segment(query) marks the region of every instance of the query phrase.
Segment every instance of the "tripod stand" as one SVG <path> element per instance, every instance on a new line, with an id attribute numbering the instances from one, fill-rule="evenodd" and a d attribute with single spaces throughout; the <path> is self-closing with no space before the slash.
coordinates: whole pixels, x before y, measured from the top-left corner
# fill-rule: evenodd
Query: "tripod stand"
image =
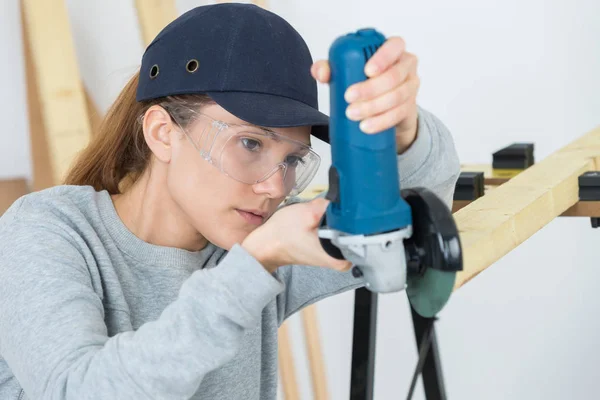
<path id="1" fill-rule="evenodd" d="M 355 290 L 354 322 L 353 337 L 350 399 L 355 400 L 372 400 L 374 395 L 375 353 L 376 345 L 376 334 L 378 299 L 378 294 L 363 288 Z M 408 400 L 412 397 L 418 376 L 421 374 L 427 400 L 443 400 L 447 399 L 444 385 L 438 348 L 435 331 L 435 318 L 424 318 L 411 309 L 414 331 L 419 354 L 419 358 L 408 396 Z"/>

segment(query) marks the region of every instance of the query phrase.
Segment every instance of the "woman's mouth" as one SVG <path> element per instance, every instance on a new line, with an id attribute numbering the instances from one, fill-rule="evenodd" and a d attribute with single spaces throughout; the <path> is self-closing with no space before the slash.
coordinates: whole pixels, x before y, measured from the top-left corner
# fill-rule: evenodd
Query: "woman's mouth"
<path id="1" fill-rule="evenodd" d="M 259 225 L 263 223 L 266 215 L 267 214 L 256 210 L 246 210 L 236 209 L 236 210 L 241 217 L 247 222 L 254 225 Z"/>

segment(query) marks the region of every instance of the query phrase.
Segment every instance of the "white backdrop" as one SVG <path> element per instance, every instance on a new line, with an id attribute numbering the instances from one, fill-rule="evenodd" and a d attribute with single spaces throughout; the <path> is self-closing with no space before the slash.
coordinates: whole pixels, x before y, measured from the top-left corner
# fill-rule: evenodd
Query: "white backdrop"
<path id="1" fill-rule="evenodd" d="M 422 86 L 419 103 L 439 116 L 452 131 L 463 163 L 490 162 L 492 152 L 515 141 L 534 141 L 538 160 L 600 124 L 600 3 L 595 0 L 558 1 L 554 0 L 433 0 L 429 1 L 383 0 L 357 1 L 271 0 L 271 9 L 290 21 L 304 36 L 315 59 L 326 58 L 328 47 L 337 36 L 364 26 L 374 26 L 389 36 L 398 34 L 406 39 L 410 50 L 419 55 Z M 438 335 L 447 390 L 451 399 L 535 399 L 596 398 L 596 385 L 600 375 L 600 349 L 596 346 L 600 328 L 600 297 L 596 290 L 600 277 L 594 250 L 600 232 L 589 228 L 589 220 L 559 218 L 459 291 L 440 316 Z M 138 65 L 143 50 L 133 2 L 118 0 L 69 0 L 68 4 L 83 81 L 103 111 Z M 0 74 L 3 83 L 0 92 L 0 178 L 30 175 L 30 169 L 18 0 L 0 0 Z M 380 305 L 375 398 L 385 400 L 405 397 L 417 356 L 405 294 L 381 296 Z M 352 293 L 347 293 L 318 303 L 330 391 L 333 399 L 348 399 L 352 324 Z M 292 319 L 303 398 L 311 399 L 298 317 Z M 329 162 L 327 146 L 318 146 L 325 160 L 315 183 L 326 183 L 326 172 Z M 205 1 L 181 0 L 177 3 L 180 13 Z M 322 85 L 320 95 L 321 109 L 328 113 L 328 90 Z M 424 398 L 421 389 L 415 398 Z"/>

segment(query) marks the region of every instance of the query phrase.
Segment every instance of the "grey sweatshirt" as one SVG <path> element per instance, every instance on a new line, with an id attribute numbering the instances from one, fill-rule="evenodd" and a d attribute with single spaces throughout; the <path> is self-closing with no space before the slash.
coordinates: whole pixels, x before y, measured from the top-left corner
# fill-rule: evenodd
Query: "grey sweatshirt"
<path id="1" fill-rule="evenodd" d="M 267 400 L 277 398 L 277 328 L 286 318 L 306 306 L 326 297 L 362 286 L 363 282 L 349 273 L 308 266 L 284 266 L 271 275 L 240 246 L 236 245 L 227 252 L 210 244 L 198 253 L 152 245 L 137 238 L 120 220 L 107 191 L 95 192 L 91 187 L 59 186 L 22 197 L 0 219 L 0 400 L 45 399 L 61 400 L 106 399 L 222 399 Z M 398 157 L 402 187 L 424 186 L 436 192 L 450 207 L 454 187 L 459 171 L 459 164 L 450 133 L 438 119 L 421 108 L 417 140 L 407 152 Z"/>

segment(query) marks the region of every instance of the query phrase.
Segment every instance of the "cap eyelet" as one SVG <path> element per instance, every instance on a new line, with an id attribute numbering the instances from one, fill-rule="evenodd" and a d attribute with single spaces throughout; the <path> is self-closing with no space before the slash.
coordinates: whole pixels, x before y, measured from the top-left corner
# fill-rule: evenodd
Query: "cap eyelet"
<path id="1" fill-rule="evenodd" d="M 196 72 L 197 71 L 199 67 L 199 63 L 198 60 L 194 59 L 192 59 L 187 62 L 186 67 L 187 72 L 192 73 Z"/>
<path id="2" fill-rule="evenodd" d="M 149 76 L 151 79 L 155 79 L 158 76 L 159 72 L 159 68 L 157 64 L 156 64 L 152 66 L 150 70 Z"/>

